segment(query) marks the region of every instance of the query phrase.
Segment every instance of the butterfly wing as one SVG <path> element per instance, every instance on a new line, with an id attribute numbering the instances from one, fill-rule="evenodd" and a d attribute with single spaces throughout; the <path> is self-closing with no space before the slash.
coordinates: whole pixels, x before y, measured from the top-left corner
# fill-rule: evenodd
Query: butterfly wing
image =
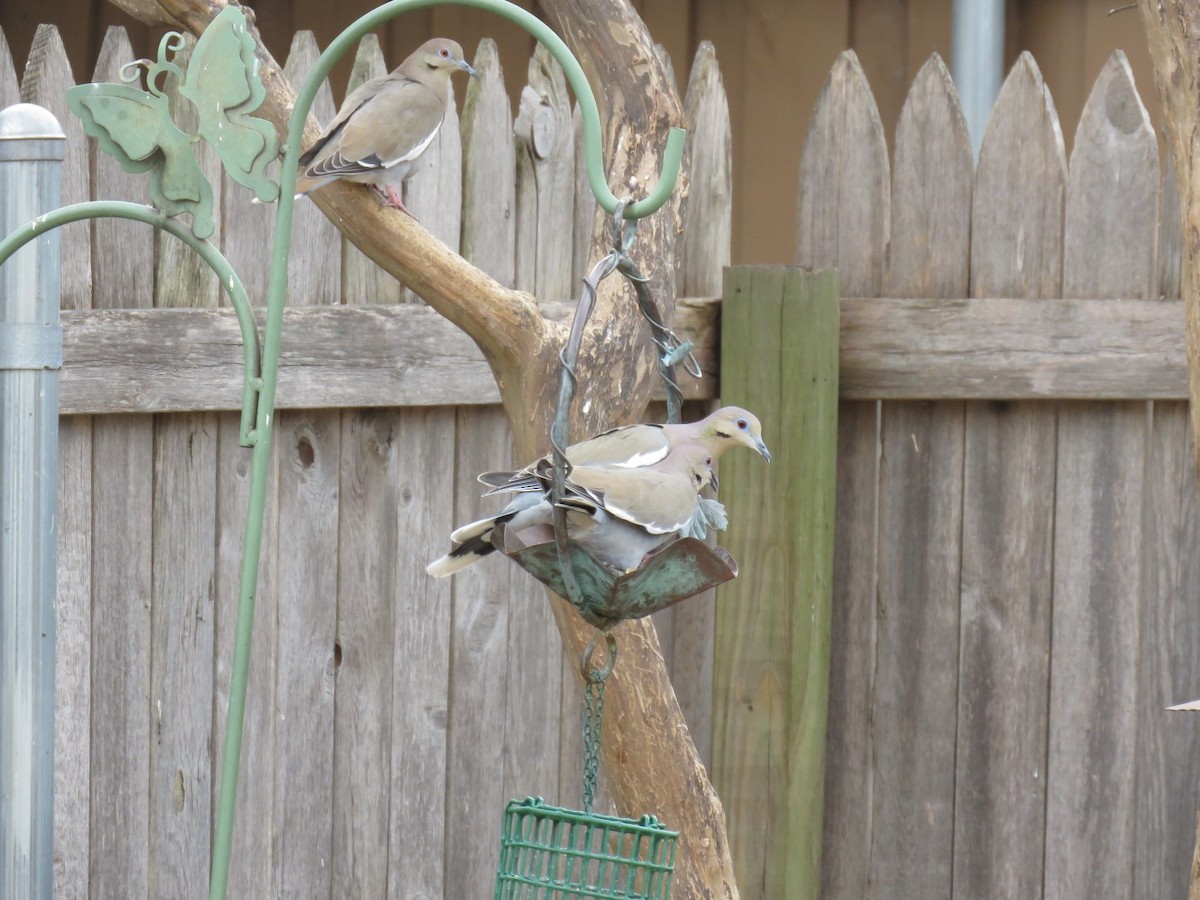
<path id="1" fill-rule="evenodd" d="M 273 124 L 252 114 L 264 101 L 266 92 L 259 76 L 255 41 L 246 28 L 244 15 L 238 7 L 228 6 L 204 30 L 192 51 L 180 93 L 194 104 L 198 114 L 200 135 L 215 147 L 228 173 L 239 183 L 254 191 L 259 200 L 270 201 L 278 197 L 278 185 L 266 176 L 265 169 L 278 156 L 279 141 Z"/>
<path id="2" fill-rule="evenodd" d="M 172 216 L 186 212 L 192 215 L 194 234 L 204 240 L 216 230 L 212 218 L 212 191 L 197 163 L 191 146 L 195 139 L 172 124 L 165 96 L 150 93 L 125 84 L 96 83 L 74 86 L 67 91 L 69 105 L 82 122 L 87 133 L 98 140 L 104 150 L 115 158 L 124 170 L 134 173 L 151 172 L 150 193 L 155 206 Z"/>

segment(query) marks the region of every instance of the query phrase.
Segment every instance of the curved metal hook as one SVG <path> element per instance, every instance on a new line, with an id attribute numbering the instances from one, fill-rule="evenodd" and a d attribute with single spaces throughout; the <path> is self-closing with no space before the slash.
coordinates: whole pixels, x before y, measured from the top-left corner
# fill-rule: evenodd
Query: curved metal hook
<path id="1" fill-rule="evenodd" d="M 90 218 L 123 218 L 143 222 L 164 230 L 188 244 L 213 270 L 234 307 L 243 340 L 245 369 L 240 434 L 241 446 L 251 447 L 256 442 L 257 434 L 254 427 L 258 395 L 262 386 L 259 339 L 253 312 L 242 282 L 229 262 L 213 244 L 196 238 L 188 227 L 153 207 L 122 201 L 90 201 L 59 208 L 43 215 L 13 232 L 0 242 L 0 265 L 4 264 L 22 246 L 49 231 L 67 224 Z"/>

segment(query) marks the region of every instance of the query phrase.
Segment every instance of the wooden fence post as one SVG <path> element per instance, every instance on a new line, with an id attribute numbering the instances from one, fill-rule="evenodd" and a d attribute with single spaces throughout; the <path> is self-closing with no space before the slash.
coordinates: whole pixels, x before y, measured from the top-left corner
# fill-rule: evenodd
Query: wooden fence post
<path id="1" fill-rule="evenodd" d="M 747 406 L 760 416 L 775 460 L 768 467 L 750 453 L 731 453 L 721 469 L 722 497 L 729 511 L 730 529 L 722 542 L 739 562 L 741 576 L 718 590 L 715 646 L 713 780 L 727 811 L 731 849 L 742 899 L 819 897 L 830 636 L 837 432 L 839 322 L 836 273 L 789 267 L 738 267 L 727 270 L 724 292 L 721 365 L 723 402 Z"/>

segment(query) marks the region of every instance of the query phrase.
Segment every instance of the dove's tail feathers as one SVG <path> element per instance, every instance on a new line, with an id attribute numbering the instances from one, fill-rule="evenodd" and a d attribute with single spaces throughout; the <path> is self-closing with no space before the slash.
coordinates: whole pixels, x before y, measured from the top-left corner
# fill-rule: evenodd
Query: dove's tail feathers
<path id="1" fill-rule="evenodd" d="M 451 536 L 453 547 L 450 552 L 427 566 L 427 573 L 436 577 L 446 577 L 467 567 L 495 551 L 495 547 L 491 542 L 492 533 L 497 525 L 507 522 L 514 518 L 515 513 L 506 513 L 467 524 L 454 531 Z"/>

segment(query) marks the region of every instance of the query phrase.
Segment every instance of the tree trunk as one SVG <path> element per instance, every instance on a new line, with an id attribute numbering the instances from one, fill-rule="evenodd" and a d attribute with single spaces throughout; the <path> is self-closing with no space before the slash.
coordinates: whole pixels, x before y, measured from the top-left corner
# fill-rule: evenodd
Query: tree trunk
<path id="1" fill-rule="evenodd" d="M 1169 151 L 1176 174 L 1184 238 L 1181 291 L 1185 306 L 1186 335 L 1189 375 L 1190 415 L 1192 425 L 1194 462 L 1200 470 L 1200 130 L 1196 127 L 1200 119 L 1200 5 L 1191 0 L 1139 0 L 1155 73 L 1155 79 L 1164 115 Z M 1196 842 L 1190 880 L 1189 900 L 1200 900 L 1200 821 L 1198 817 Z"/>
<path id="2" fill-rule="evenodd" d="M 1182 279 L 1182 294 L 1185 305 L 1191 419 L 1196 463 L 1200 468 L 1200 182 L 1200 166 L 1195 162 L 1200 151 L 1200 137 L 1195 126 L 1200 119 L 1200 6 L 1190 0 L 1139 0 L 1155 73 L 1155 79 L 1164 115 L 1168 146 L 1179 187 L 1180 212 L 1184 226 L 1184 253 Z"/>
<path id="3" fill-rule="evenodd" d="M 474 339 L 492 366 L 521 457 L 531 459 L 547 451 L 559 386 L 558 353 L 570 324 L 545 322 L 529 294 L 506 289 L 446 248 L 409 217 L 387 210 L 362 190 L 338 184 L 311 196 L 354 244 Z M 673 895 L 680 898 L 737 897 L 723 811 L 687 731 L 649 618 L 618 626 L 619 662 L 606 688 L 603 756 L 608 782 L 624 815 L 651 813 L 681 833 Z M 617 195 L 643 196 L 657 179 L 669 126 L 682 124 L 682 106 L 646 29 L 628 0 L 542 0 L 543 7 L 584 68 L 600 106 L 610 184 Z M 603 284 L 581 354 L 572 434 L 575 438 L 639 417 L 644 412 L 656 372 L 655 358 L 631 292 L 615 274 Z M 640 223 L 632 256 L 646 276 L 668 322 L 673 312 L 680 192 L 671 203 Z M 110 0 L 143 22 L 199 33 L 224 6 L 227 0 Z M 284 130 L 296 94 L 260 41 L 261 74 L 269 96 L 258 113 Z M 568 657 L 577 664 L 583 648 L 594 633 L 562 600 L 551 598 Z M 593 259 L 611 249 L 611 223 L 601 210 L 593 227 Z M 305 141 L 314 139 L 320 126 L 310 116 Z"/>

